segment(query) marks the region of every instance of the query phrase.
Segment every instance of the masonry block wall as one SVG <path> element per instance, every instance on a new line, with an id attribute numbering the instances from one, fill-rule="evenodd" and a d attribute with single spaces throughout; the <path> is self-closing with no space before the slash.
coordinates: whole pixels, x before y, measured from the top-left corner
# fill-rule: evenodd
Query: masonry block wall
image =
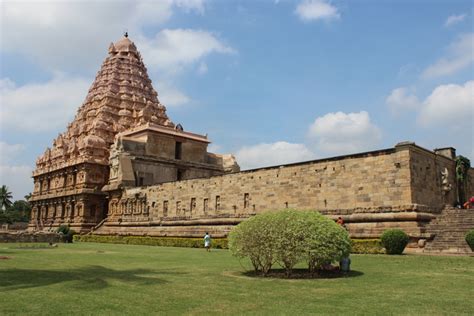
<path id="1" fill-rule="evenodd" d="M 410 181 L 408 164 L 409 160 L 408 152 L 382 151 L 370 156 L 340 160 L 315 162 L 239 173 L 205 179 L 173 182 L 147 188 L 147 197 L 150 207 L 150 216 L 154 218 L 169 217 L 198 217 L 253 214 L 264 211 L 291 208 L 332 211 L 338 213 L 352 211 L 356 209 L 363 210 L 376 209 L 383 207 L 391 209 L 402 208 L 411 203 Z M 165 211 L 163 205 L 169 205 Z"/>
<path id="2" fill-rule="evenodd" d="M 116 206 L 110 206 L 106 225 L 98 233 L 116 233 L 179 236 L 198 236 L 208 229 L 218 236 L 225 236 L 232 226 L 253 215 L 263 212 L 288 208 L 318 211 L 333 218 L 341 216 L 346 220 L 350 233 L 356 237 L 378 237 L 387 228 L 402 228 L 414 238 L 430 238 L 429 233 L 426 229 L 427 225 L 444 206 L 454 204 L 457 197 L 454 160 L 439 155 L 410 143 L 399 145 L 394 148 L 366 153 L 247 171 L 201 179 L 197 179 L 165 183 L 148 187 L 127 189 L 114 192 L 110 198 Z M 470 182 L 467 189 L 472 193 L 472 186 Z"/>

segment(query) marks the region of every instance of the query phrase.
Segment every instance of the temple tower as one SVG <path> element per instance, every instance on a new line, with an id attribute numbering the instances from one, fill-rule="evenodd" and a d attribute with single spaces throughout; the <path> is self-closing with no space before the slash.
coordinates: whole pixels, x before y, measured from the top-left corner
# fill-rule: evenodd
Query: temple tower
<path id="1" fill-rule="evenodd" d="M 52 145 L 36 160 L 36 168 L 33 173 L 34 189 L 31 200 L 32 214 L 29 227 L 36 230 L 50 229 L 66 222 L 77 231 L 87 231 L 106 217 L 108 204 L 105 193 L 100 190 L 109 180 L 109 162 L 110 148 L 117 134 L 145 124 L 152 124 L 171 129 L 175 127 L 166 114 L 166 109 L 159 101 L 140 54 L 135 45 L 126 35 L 117 42 L 110 44 L 108 54 L 90 89 L 84 102 L 78 110 L 73 121 L 67 126 L 67 130 L 57 136 Z"/>

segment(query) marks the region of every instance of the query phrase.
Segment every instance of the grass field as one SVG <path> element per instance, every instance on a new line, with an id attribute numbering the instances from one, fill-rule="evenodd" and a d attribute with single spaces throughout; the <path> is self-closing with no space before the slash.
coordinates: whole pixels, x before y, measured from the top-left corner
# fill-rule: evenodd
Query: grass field
<path id="1" fill-rule="evenodd" d="M 126 314 L 132 315 L 171 314 L 289 314 L 295 315 L 308 314 L 382 315 L 399 314 L 407 315 L 474 314 L 474 257 L 356 255 L 352 255 L 352 268 L 354 272 L 348 277 L 336 278 L 295 280 L 254 278 L 246 276 L 244 266 L 251 268 L 248 264 L 233 258 L 227 250 L 217 250 L 207 253 L 202 249 L 170 248 L 124 245 L 83 243 L 60 244 L 58 248 L 44 249 L 18 248 L 19 244 L 0 244 L 0 256 L 11 257 L 0 261 L 0 314 L 37 315 L 70 314 L 95 315 Z"/>

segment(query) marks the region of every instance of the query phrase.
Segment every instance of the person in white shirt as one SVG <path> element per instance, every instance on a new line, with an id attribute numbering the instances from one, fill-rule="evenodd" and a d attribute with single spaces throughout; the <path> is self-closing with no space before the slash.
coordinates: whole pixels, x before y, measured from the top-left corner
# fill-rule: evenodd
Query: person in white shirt
<path id="1" fill-rule="evenodd" d="M 204 237 L 204 246 L 209 253 L 210 250 L 211 242 L 211 238 L 208 232 L 207 231 Z"/>

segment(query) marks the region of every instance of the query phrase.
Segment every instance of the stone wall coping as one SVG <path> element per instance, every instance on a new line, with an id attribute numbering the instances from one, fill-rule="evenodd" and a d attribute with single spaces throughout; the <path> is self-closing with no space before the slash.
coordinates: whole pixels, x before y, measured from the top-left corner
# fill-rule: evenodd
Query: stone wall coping
<path id="1" fill-rule="evenodd" d="M 137 127 L 123 132 L 119 135 L 126 137 L 129 137 L 146 132 L 151 131 L 156 133 L 169 135 L 176 136 L 193 140 L 206 143 L 211 143 L 207 138 L 207 136 L 179 130 L 172 128 L 162 126 L 151 123 L 147 123 Z"/>
<path id="2" fill-rule="evenodd" d="M 454 162 L 454 160 L 442 155 L 435 152 L 436 150 L 447 149 L 456 149 L 453 147 L 449 147 L 439 148 L 432 150 L 427 149 L 418 145 L 413 142 L 401 142 L 394 146 L 396 150 L 412 150 L 421 153 L 428 154 L 434 156 L 438 159 L 442 159 L 442 160 Z M 469 169 L 474 170 L 474 166 Z"/>
<path id="3" fill-rule="evenodd" d="M 346 222 L 350 223 L 355 222 L 372 222 L 403 221 L 430 221 L 437 217 L 434 215 L 429 213 L 419 212 L 392 212 L 388 213 L 359 213 L 348 215 L 326 215 L 335 220 L 340 216 Z"/>

